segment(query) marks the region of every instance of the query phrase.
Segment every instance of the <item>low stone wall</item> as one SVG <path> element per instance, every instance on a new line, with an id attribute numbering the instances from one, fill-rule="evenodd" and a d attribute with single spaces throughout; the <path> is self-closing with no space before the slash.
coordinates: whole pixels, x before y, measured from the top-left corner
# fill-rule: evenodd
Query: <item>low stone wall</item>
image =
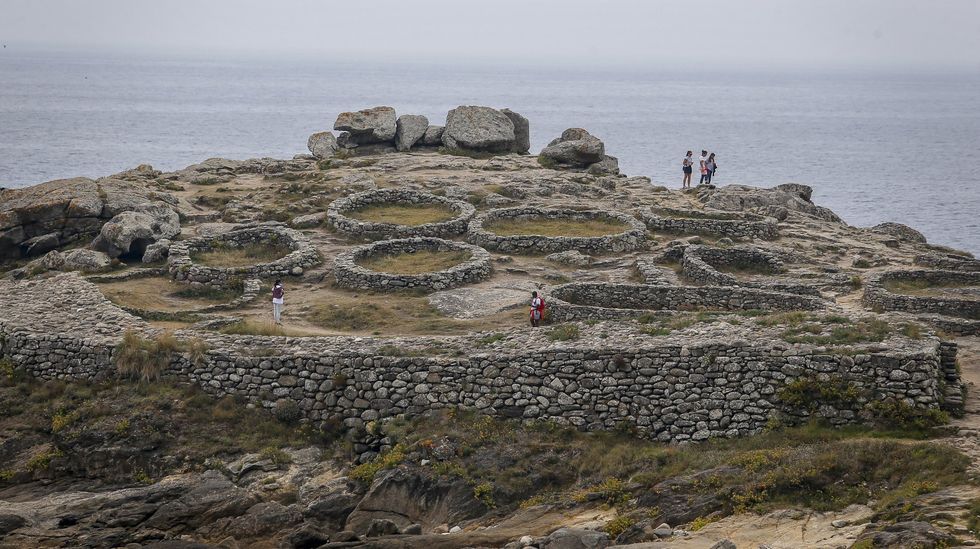
<path id="1" fill-rule="evenodd" d="M 719 271 L 718 268 L 731 267 L 740 268 L 751 267 L 761 272 L 778 273 L 785 271 L 782 261 L 773 253 L 754 247 L 736 247 L 724 248 L 694 245 L 684 247 L 679 254 L 682 274 L 688 279 L 697 284 L 723 286 L 737 286 L 782 292 L 816 296 L 820 296 L 820 290 L 817 286 L 795 282 L 778 280 L 748 281 L 739 280 L 736 276 Z M 664 257 L 672 257 L 677 254 L 677 250 L 669 250 Z"/>
<path id="2" fill-rule="evenodd" d="M 866 280 L 863 301 L 864 305 L 874 310 L 882 310 L 912 313 L 932 313 L 980 321 L 980 300 L 960 299 L 941 297 L 908 295 L 893 293 L 886 288 L 885 284 L 890 281 L 920 281 L 932 284 L 961 284 L 965 286 L 980 286 L 980 272 L 964 271 L 921 270 L 895 270 L 870 275 Z"/>
<path id="3" fill-rule="evenodd" d="M 938 254 L 920 254 L 913 259 L 916 264 L 940 270 L 970 271 L 975 272 L 980 271 L 980 260 L 975 259 L 962 256 L 947 254 L 942 255 Z"/>
<path id="4" fill-rule="evenodd" d="M 646 227 L 632 216 L 615 212 L 595 210 L 552 209 L 532 207 L 519 207 L 493 210 L 474 218 L 469 225 L 468 241 L 484 248 L 504 253 L 525 254 L 547 254 L 571 250 L 577 250 L 588 255 L 600 255 L 606 253 L 621 253 L 638 249 L 646 241 Z M 494 222 L 507 219 L 529 220 L 537 218 L 579 220 L 603 219 L 624 223 L 628 228 L 621 233 L 592 237 L 583 237 L 528 235 L 503 236 L 493 233 L 491 227 Z"/>
<path id="5" fill-rule="evenodd" d="M 549 305 L 551 318 L 556 321 L 627 318 L 658 310 L 686 311 L 693 310 L 771 310 L 775 311 L 802 310 L 819 310 L 827 308 L 827 302 L 815 297 L 738 287 L 716 286 L 675 286 L 592 283 L 569 283 L 553 289 Z"/>
<path id="6" fill-rule="evenodd" d="M 639 213 L 639 217 L 650 230 L 690 234 L 706 234 L 727 237 L 773 239 L 778 237 L 778 221 L 774 218 L 743 212 L 736 212 L 689 210 L 669 208 L 652 208 L 650 212 L 643 211 Z"/>
<path id="7" fill-rule="evenodd" d="M 408 189 L 378 189 L 359 193 L 337 200 L 330 204 L 327 211 L 327 221 L 337 231 L 349 235 L 374 239 L 387 239 L 417 237 L 436 237 L 447 238 L 465 233 L 469 222 L 475 212 L 474 206 L 466 202 Z M 362 221 L 347 216 L 348 213 L 370 206 L 395 204 L 410 205 L 439 205 L 454 212 L 454 217 L 446 221 L 412 226 L 390 223 Z"/>
<path id="8" fill-rule="evenodd" d="M 233 282 L 251 278 L 270 279 L 301 275 L 304 270 L 320 263 L 319 253 L 304 234 L 277 222 L 242 225 L 228 232 L 211 237 L 199 237 L 183 241 L 174 242 L 171 246 L 168 262 L 170 275 L 177 281 L 205 284 L 224 288 Z M 215 267 L 193 263 L 192 254 L 222 248 L 240 248 L 252 245 L 266 245 L 270 244 L 289 250 L 283 257 L 272 262 L 240 267 Z"/>
<path id="9" fill-rule="evenodd" d="M 437 291 L 477 282 L 488 279 L 492 271 L 489 252 L 481 248 L 463 243 L 435 238 L 410 238 L 406 239 L 386 240 L 355 248 L 337 256 L 334 263 L 334 273 L 338 285 L 349 288 L 380 291 L 397 291 L 410 290 Z M 471 258 L 446 270 L 413 275 L 378 272 L 359 265 L 359 261 L 372 256 L 412 253 L 424 250 L 435 251 L 465 251 L 471 254 Z"/>

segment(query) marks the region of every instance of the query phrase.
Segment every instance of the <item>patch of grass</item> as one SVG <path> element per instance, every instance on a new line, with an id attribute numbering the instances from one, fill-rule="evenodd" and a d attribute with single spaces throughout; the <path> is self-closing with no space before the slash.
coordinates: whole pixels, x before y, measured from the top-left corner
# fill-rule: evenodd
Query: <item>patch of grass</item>
<path id="1" fill-rule="evenodd" d="M 196 263 L 203 265 L 217 267 L 235 267 L 248 266 L 275 261 L 290 253 L 281 247 L 264 243 L 262 244 L 254 244 L 242 247 L 218 247 L 211 250 L 193 253 L 192 260 Z"/>
<path id="2" fill-rule="evenodd" d="M 374 479 L 377 474 L 383 470 L 396 467 L 406 459 L 405 447 L 396 444 L 391 450 L 377 457 L 373 461 L 356 466 L 349 473 L 349 478 L 369 485 Z"/>
<path id="3" fill-rule="evenodd" d="M 853 261 L 852 266 L 856 268 L 865 269 L 871 267 L 871 263 L 867 260 L 862 258 L 860 258 Z"/>
<path id="4" fill-rule="evenodd" d="M 943 295 L 942 289 L 971 288 L 972 286 L 959 282 L 934 282 L 918 279 L 902 279 L 898 280 L 888 280 L 883 283 L 884 288 L 893 293 L 917 296 L 939 296 Z"/>
<path id="5" fill-rule="evenodd" d="M 922 335 L 921 326 L 915 323 L 906 323 L 901 326 L 900 332 L 906 337 L 913 339 L 921 339 Z"/>
<path id="6" fill-rule="evenodd" d="M 361 209 L 348 212 L 346 216 L 362 221 L 382 223 L 391 223 L 399 225 L 415 226 L 446 221 L 456 216 L 453 211 L 445 206 L 434 204 L 385 204 L 368 206 Z"/>
<path id="7" fill-rule="evenodd" d="M 414 253 L 405 253 L 394 255 L 380 255 L 367 257 L 357 262 L 358 265 L 377 272 L 412 275 L 446 270 L 454 266 L 469 260 L 473 256 L 467 251 L 441 251 L 421 250 Z"/>
<path id="8" fill-rule="evenodd" d="M 489 482 L 485 481 L 474 486 L 473 494 L 475 499 L 476 499 L 489 509 L 493 509 L 497 507 L 493 496 L 493 485 Z"/>
<path id="9" fill-rule="evenodd" d="M 863 285 L 863 278 L 859 275 L 852 275 L 849 280 L 849 286 L 855 290 L 860 289 Z"/>
<path id="10" fill-rule="evenodd" d="M 262 321 L 251 319 L 244 319 L 220 328 L 220 332 L 225 334 L 240 335 L 281 336 L 300 337 L 315 335 L 309 332 L 301 330 L 283 327 L 275 324 L 271 321 Z"/>
<path id="11" fill-rule="evenodd" d="M 58 449 L 49 449 L 32 456 L 25 464 L 27 471 L 33 473 L 47 469 L 50 465 L 53 459 L 64 457 L 64 453 Z"/>
<path id="12" fill-rule="evenodd" d="M 924 431 L 949 423 L 949 417 L 946 412 L 933 408 L 924 408 L 914 407 L 901 400 L 888 399 L 890 400 L 877 401 L 869 404 L 868 409 L 872 414 L 874 422 L 882 428 Z"/>
<path id="13" fill-rule="evenodd" d="M 757 318 L 753 321 L 759 325 L 769 327 L 784 325 L 794 326 L 804 322 L 809 315 L 803 311 L 792 311 L 787 312 L 768 314 Z"/>
<path id="14" fill-rule="evenodd" d="M 281 468 L 286 465 L 292 463 L 292 458 L 288 453 L 275 446 L 266 446 L 259 452 L 261 459 L 270 460 L 276 467 Z"/>
<path id="15" fill-rule="evenodd" d="M 689 527 L 689 531 L 698 531 L 702 529 L 709 524 L 716 521 L 714 519 L 707 517 L 702 517 L 698 516 L 691 523 Z"/>
<path id="16" fill-rule="evenodd" d="M 621 534 L 631 527 L 636 523 L 636 520 L 629 516 L 625 515 L 621 515 L 606 523 L 601 529 L 608 534 L 609 534 L 610 538 L 614 540 Z"/>
<path id="17" fill-rule="evenodd" d="M 148 277 L 98 284 L 100 290 L 109 300 L 118 305 L 144 311 L 175 313 L 219 303 L 226 303 L 240 296 L 242 289 L 241 283 L 224 288 L 216 288 L 211 286 L 180 283 L 174 281 L 167 277 Z"/>
<path id="18" fill-rule="evenodd" d="M 793 381 L 785 385 L 778 393 L 779 400 L 789 406 L 796 408 L 805 408 L 812 411 L 825 404 L 850 406 L 863 396 L 862 390 L 852 383 L 844 380 L 836 379 L 825 381 L 810 377 L 804 377 Z"/>
<path id="19" fill-rule="evenodd" d="M 824 333 L 825 327 L 819 324 L 804 324 L 788 329 L 782 333 L 782 339 L 789 343 L 803 343 L 819 345 L 843 345 L 870 342 L 880 342 L 890 335 L 891 329 L 887 322 L 876 319 L 863 319 L 850 325 L 832 327 L 829 334 Z"/>
<path id="20" fill-rule="evenodd" d="M 503 219 L 487 224 L 484 228 L 488 231 L 498 235 L 505 236 L 538 235 L 543 236 L 594 237 L 620 233 L 629 228 L 626 224 L 613 219 L 552 219 L 540 217 L 542 218 L 518 219 Z"/>
<path id="21" fill-rule="evenodd" d="M 170 364 L 172 358 L 179 346 L 177 340 L 170 334 L 161 335 L 153 339 L 147 339 L 130 330 L 124 333 L 123 340 L 116 347 L 113 357 L 117 370 L 121 376 L 138 380 L 142 383 L 156 380 L 160 375 Z"/>
<path id="22" fill-rule="evenodd" d="M 553 341 L 565 341 L 576 340 L 580 338 L 580 330 L 578 326 L 573 324 L 564 324 L 553 327 L 547 334 L 548 338 Z"/>
<path id="23" fill-rule="evenodd" d="M 538 155 L 537 159 L 538 164 L 547 169 L 558 169 L 559 165 L 556 161 L 549 157 L 539 156 Z"/>
<path id="24" fill-rule="evenodd" d="M 497 342 L 505 340 L 507 336 L 502 333 L 495 333 L 483 337 L 477 340 L 477 345 L 482 347 L 483 346 L 487 346 Z"/>

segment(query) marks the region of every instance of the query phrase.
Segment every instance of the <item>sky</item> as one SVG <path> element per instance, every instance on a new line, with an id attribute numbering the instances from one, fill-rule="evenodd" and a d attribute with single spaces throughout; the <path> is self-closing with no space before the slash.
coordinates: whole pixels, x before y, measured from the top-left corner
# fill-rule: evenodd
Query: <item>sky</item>
<path id="1" fill-rule="evenodd" d="M 980 0 L 544 0 L 358 0 L 352 1 L 274 0 L 0 0 L 0 41 L 10 49 L 104 51 L 121 54 L 153 53 L 168 56 L 250 56 L 345 59 L 383 59 L 396 61 L 575 66 L 660 66 L 696 71 L 780 68 L 865 70 L 980 71 Z"/>

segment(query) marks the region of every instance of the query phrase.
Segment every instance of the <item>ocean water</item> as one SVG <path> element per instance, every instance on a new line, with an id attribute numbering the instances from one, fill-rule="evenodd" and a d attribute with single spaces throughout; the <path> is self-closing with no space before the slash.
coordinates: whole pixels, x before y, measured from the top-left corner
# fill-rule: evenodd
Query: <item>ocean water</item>
<path id="1" fill-rule="evenodd" d="M 19 187 L 62 177 L 107 175 L 145 163 L 170 171 L 210 157 L 287 157 L 306 152 L 306 138 L 313 132 L 330 128 L 338 112 L 384 104 L 402 113 L 425 114 L 432 123 L 443 123 L 446 111 L 462 103 L 512 108 L 530 118 L 533 152 L 569 127 L 584 127 L 605 141 L 608 153 L 618 157 L 624 173 L 650 176 L 655 183 L 679 187 L 681 158 L 687 149 L 716 151 L 719 167 L 715 183 L 769 186 L 792 181 L 814 186 L 814 201 L 833 209 L 850 224 L 862 226 L 894 220 L 920 229 L 932 242 L 980 252 L 980 75 L 772 74 L 727 72 L 525 67 L 458 67 L 335 60 L 199 60 L 26 52 L 0 49 L 0 186 Z"/>

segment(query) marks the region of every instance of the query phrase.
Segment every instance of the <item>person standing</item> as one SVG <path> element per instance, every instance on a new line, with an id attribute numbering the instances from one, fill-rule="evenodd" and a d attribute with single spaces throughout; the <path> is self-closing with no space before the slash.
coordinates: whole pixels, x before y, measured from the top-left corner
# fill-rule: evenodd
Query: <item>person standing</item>
<path id="1" fill-rule="evenodd" d="M 707 179 L 706 183 L 711 185 L 712 178 L 716 169 L 717 165 L 715 159 L 715 153 L 711 153 L 708 158 L 706 162 L 707 174 Z"/>
<path id="2" fill-rule="evenodd" d="M 540 297 L 536 291 L 532 291 L 532 296 L 530 314 L 531 327 L 539 327 L 543 318 L 545 306 L 544 300 Z"/>
<path id="3" fill-rule="evenodd" d="M 699 159 L 699 168 L 701 176 L 700 178 L 699 185 L 704 184 L 707 177 L 707 151 L 702 149 Z"/>
<path id="4" fill-rule="evenodd" d="M 284 289 L 281 280 L 277 279 L 273 287 L 272 292 L 274 322 L 281 325 L 281 314 L 284 303 Z"/>
<path id="5" fill-rule="evenodd" d="M 682 162 L 683 176 L 682 188 L 689 188 L 691 185 L 691 180 L 693 169 L 693 152 L 689 150 Z"/>

